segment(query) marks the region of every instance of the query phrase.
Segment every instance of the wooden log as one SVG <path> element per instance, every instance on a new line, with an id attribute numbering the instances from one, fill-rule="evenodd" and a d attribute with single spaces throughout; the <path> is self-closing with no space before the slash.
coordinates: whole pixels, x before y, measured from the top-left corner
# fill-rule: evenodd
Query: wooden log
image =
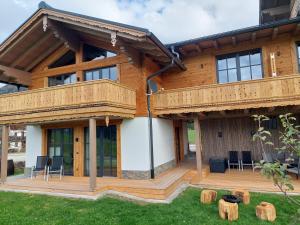
<path id="1" fill-rule="evenodd" d="M 236 189 L 232 191 L 231 194 L 236 196 L 240 198 L 244 204 L 249 204 L 250 202 L 250 195 L 249 191 L 240 189 Z"/>
<path id="2" fill-rule="evenodd" d="M 231 203 L 227 202 L 222 199 L 219 200 L 219 206 L 218 204 L 219 210 L 219 216 L 223 219 L 225 220 L 226 219 L 230 221 L 233 221 L 238 219 L 238 204 L 236 203 Z"/>
<path id="3" fill-rule="evenodd" d="M 273 221 L 275 221 L 276 217 L 276 210 L 273 204 L 266 202 L 261 202 L 260 204 L 256 206 L 256 216 L 262 220 Z"/>
<path id="4" fill-rule="evenodd" d="M 217 192 L 213 190 L 204 190 L 201 192 L 201 196 L 200 199 L 201 203 L 208 204 L 212 203 L 212 202 L 216 201 L 217 196 Z"/>

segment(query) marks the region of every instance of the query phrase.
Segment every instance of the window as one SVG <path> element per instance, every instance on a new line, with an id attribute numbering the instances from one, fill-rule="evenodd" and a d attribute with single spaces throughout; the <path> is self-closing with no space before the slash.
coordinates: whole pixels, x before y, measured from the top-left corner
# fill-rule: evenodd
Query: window
<path id="1" fill-rule="evenodd" d="M 278 124 L 277 117 L 273 116 L 268 118 L 270 119 L 268 120 L 263 121 L 262 126 L 267 130 L 276 130 L 278 126 Z"/>
<path id="2" fill-rule="evenodd" d="M 85 44 L 83 47 L 83 61 L 85 62 L 90 61 L 107 58 L 116 56 L 117 55 L 113 52 L 108 51 L 97 47 Z"/>
<path id="3" fill-rule="evenodd" d="M 249 80 L 261 79 L 263 76 L 262 64 L 261 55 L 261 49 L 252 50 L 228 55 L 218 56 L 217 59 L 217 63 L 218 83 L 224 83 L 240 81 Z"/>
<path id="4" fill-rule="evenodd" d="M 76 75 L 75 73 L 73 74 L 66 74 L 53 77 L 48 77 L 48 85 L 49 87 L 54 86 L 60 85 L 67 84 L 75 83 L 76 81 Z"/>
<path id="5" fill-rule="evenodd" d="M 154 91 L 154 93 L 158 91 L 158 85 L 157 84 L 154 80 L 150 80 L 149 83 L 150 88 L 153 93 Z"/>
<path id="6" fill-rule="evenodd" d="M 6 94 L 18 92 L 25 91 L 29 89 L 27 87 L 15 84 L 11 84 L 2 82 L 0 82 L 0 94 Z"/>
<path id="7" fill-rule="evenodd" d="M 85 71 L 85 81 L 92 80 L 104 79 L 117 80 L 117 67 L 115 66 L 111 66 L 113 67 L 109 67 L 101 68 L 93 70 Z"/>
<path id="8" fill-rule="evenodd" d="M 53 63 L 48 66 L 50 68 L 54 68 L 70 65 L 75 64 L 76 60 L 76 57 L 74 52 L 70 50 L 61 57 Z"/>
<path id="9" fill-rule="evenodd" d="M 298 42 L 297 44 L 296 42 L 297 51 L 298 65 L 298 69 L 300 72 L 300 42 Z"/>

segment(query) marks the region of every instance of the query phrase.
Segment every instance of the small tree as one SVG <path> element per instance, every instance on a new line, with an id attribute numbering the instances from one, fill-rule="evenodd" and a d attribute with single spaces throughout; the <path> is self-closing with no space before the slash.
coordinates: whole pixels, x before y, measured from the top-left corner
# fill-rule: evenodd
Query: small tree
<path id="1" fill-rule="evenodd" d="M 261 168 L 261 173 L 266 177 L 272 180 L 274 184 L 288 199 L 290 201 L 300 206 L 300 201 L 296 200 L 288 195 L 288 191 L 293 190 L 294 188 L 291 181 L 291 177 L 287 173 L 287 165 L 289 164 L 283 163 L 283 164 L 278 161 L 272 162 L 267 162 L 263 160 L 255 167 Z M 300 133 L 299 126 L 295 126 L 296 118 L 289 113 L 287 114 L 279 116 L 281 124 L 284 130 L 280 133 L 279 140 L 281 144 L 279 148 L 274 148 L 275 151 L 282 152 L 288 152 L 294 155 L 300 156 Z M 273 146 L 275 145 L 269 140 L 272 134 L 267 130 L 263 127 L 263 122 L 269 120 L 269 118 L 263 115 L 254 115 L 253 117 L 258 126 L 257 132 L 253 136 L 253 141 L 257 141 L 260 143 L 263 159 L 267 159 L 266 158 L 267 154 L 265 147 L 266 145 Z"/>

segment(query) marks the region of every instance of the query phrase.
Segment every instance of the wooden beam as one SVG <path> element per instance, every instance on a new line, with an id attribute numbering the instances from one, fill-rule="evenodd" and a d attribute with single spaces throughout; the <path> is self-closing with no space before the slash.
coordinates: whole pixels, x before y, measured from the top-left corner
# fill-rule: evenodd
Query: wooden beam
<path id="1" fill-rule="evenodd" d="M 291 7 L 290 19 L 292 19 L 296 17 L 297 17 L 300 7 L 300 0 L 294 0 L 294 1 Z"/>
<path id="2" fill-rule="evenodd" d="M 120 46 L 120 52 L 124 53 L 127 57 L 129 63 L 131 64 L 138 65 L 138 66 L 141 65 L 141 59 L 140 54 L 138 50 L 133 48 L 129 46 L 123 45 L 124 46 Z"/>
<path id="3" fill-rule="evenodd" d="M 274 111 L 276 107 L 269 107 L 267 110 L 269 113 Z"/>
<path id="4" fill-rule="evenodd" d="M 73 31 L 65 27 L 61 24 L 52 20 L 48 19 L 48 27 L 53 30 L 53 32 L 56 38 L 58 38 L 63 41 L 66 46 L 75 52 L 79 51 L 80 49 L 80 40 L 77 34 Z"/>
<path id="5" fill-rule="evenodd" d="M 47 33 L 49 34 L 46 34 L 40 39 L 36 42 L 34 43 L 21 54 L 16 57 L 13 61 L 13 63 L 9 66 L 14 67 L 16 66 L 28 57 L 32 52 L 41 47 L 42 44 L 50 37 L 51 33 Z"/>
<path id="6" fill-rule="evenodd" d="M 90 118 L 89 121 L 89 171 L 89 187 L 90 191 L 94 191 L 96 187 L 97 166 L 97 160 L 96 139 L 96 119 L 92 118 Z"/>
<path id="7" fill-rule="evenodd" d="M 182 55 L 186 55 L 187 53 L 183 48 L 179 48 L 179 50 Z"/>
<path id="8" fill-rule="evenodd" d="M 31 74 L 27 72 L 13 68 L 0 65 L 0 71 L 2 71 L 1 75 L 0 76 L 0 81 L 2 81 L 12 83 L 21 84 L 27 86 L 31 85 Z"/>
<path id="9" fill-rule="evenodd" d="M 219 48 L 219 45 L 217 40 L 214 40 L 213 43 L 214 48 L 217 49 Z"/>
<path id="10" fill-rule="evenodd" d="M 9 127 L 7 125 L 3 125 L 5 126 L 2 126 L 2 143 L 1 160 L 1 183 L 2 183 L 6 182 L 7 176 L 7 163 L 8 157 L 9 139 Z"/>
<path id="11" fill-rule="evenodd" d="M 38 57 L 30 64 L 25 68 L 26 71 L 30 71 L 32 69 L 48 56 L 56 50 L 61 46 L 62 46 L 62 44 L 59 40 L 57 43 L 52 46 L 46 51 Z"/>
<path id="12" fill-rule="evenodd" d="M 232 39 L 232 45 L 235 46 L 236 46 L 237 42 L 236 37 L 234 36 L 230 39 Z"/>
<path id="13" fill-rule="evenodd" d="M 257 37 L 256 32 L 252 32 L 254 33 L 251 33 L 251 42 L 254 43 L 256 42 L 256 35 Z"/>
<path id="14" fill-rule="evenodd" d="M 272 32 L 272 40 L 276 39 L 278 35 L 278 32 L 279 28 L 277 27 L 275 27 Z"/>
<path id="15" fill-rule="evenodd" d="M 295 31 L 294 29 L 293 35 L 295 35 L 299 34 L 300 30 L 300 24 L 299 22 L 296 26 Z"/>
<path id="16" fill-rule="evenodd" d="M 202 51 L 202 50 L 199 45 L 195 44 L 192 46 L 195 48 L 197 52 L 201 53 Z"/>
<path id="17" fill-rule="evenodd" d="M 200 123 L 198 117 L 199 116 L 194 116 L 194 124 L 195 136 L 196 154 L 197 170 L 201 180 L 202 177 L 202 145 L 201 130 Z"/>
<path id="18" fill-rule="evenodd" d="M 226 116 L 227 115 L 226 111 L 222 110 L 224 111 L 219 111 L 219 112 L 222 116 Z"/>

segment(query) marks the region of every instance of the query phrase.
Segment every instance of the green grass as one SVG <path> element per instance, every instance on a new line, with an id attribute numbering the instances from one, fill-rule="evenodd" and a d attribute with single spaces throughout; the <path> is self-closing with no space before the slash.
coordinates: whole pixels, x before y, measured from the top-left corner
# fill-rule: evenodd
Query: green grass
<path id="1" fill-rule="evenodd" d="M 67 199 L 38 195 L 34 195 L 15 193 L 8 193 L 0 192 L 0 224 L 10 225 L 15 224 L 29 225 L 36 224 L 40 225 L 47 224 L 62 224 L 66 225 L 71 224 L 77 225 L 102 224 L 109 225 L 113 224 L 128 225 L 133 225 L 137 224 L 144 225 L 154 224 L 157 225 L 164 224 L 168 225 L 185 224 L 202 225 L 237 224 L 251 225 L 262 224 L 291 224 L 300 224 L 300 222 L 295 222 L 300 216 L 296 217 L 297 208 L 287 203 L 282 195 L 278 195 L 251 193 L 251 205 L 240 205 L 239 212 L 239 220 L 231 223 L 224 221 L 219 218 L 217 204 L 205 205 L 199 203 L 199 196 L 200 190 L 196 189 L 190 188 L 170 204 L 142 204 L 110 198 L 106 198 L 94 201 Z M 255 206 L 262 201 L 267 201 L 273 203 L 277 210 L 277 219 L 275 223 L 271 223 L 258 220 L 255 215 Z M 226 192 L 220 191 L 218 197 Z"/>
<path id="2" fill-rule="evenodd" d="M 194 129 L 192 129 L 188 128 L 188 139 L 190 144 L 194 144 L 195 142 L 195 133 Z"/>
<path id="3" fill-rule="evenodd" d="M 24 174 L 24 168 L 15 168 L 14 175 L 14 176 Z"/>

